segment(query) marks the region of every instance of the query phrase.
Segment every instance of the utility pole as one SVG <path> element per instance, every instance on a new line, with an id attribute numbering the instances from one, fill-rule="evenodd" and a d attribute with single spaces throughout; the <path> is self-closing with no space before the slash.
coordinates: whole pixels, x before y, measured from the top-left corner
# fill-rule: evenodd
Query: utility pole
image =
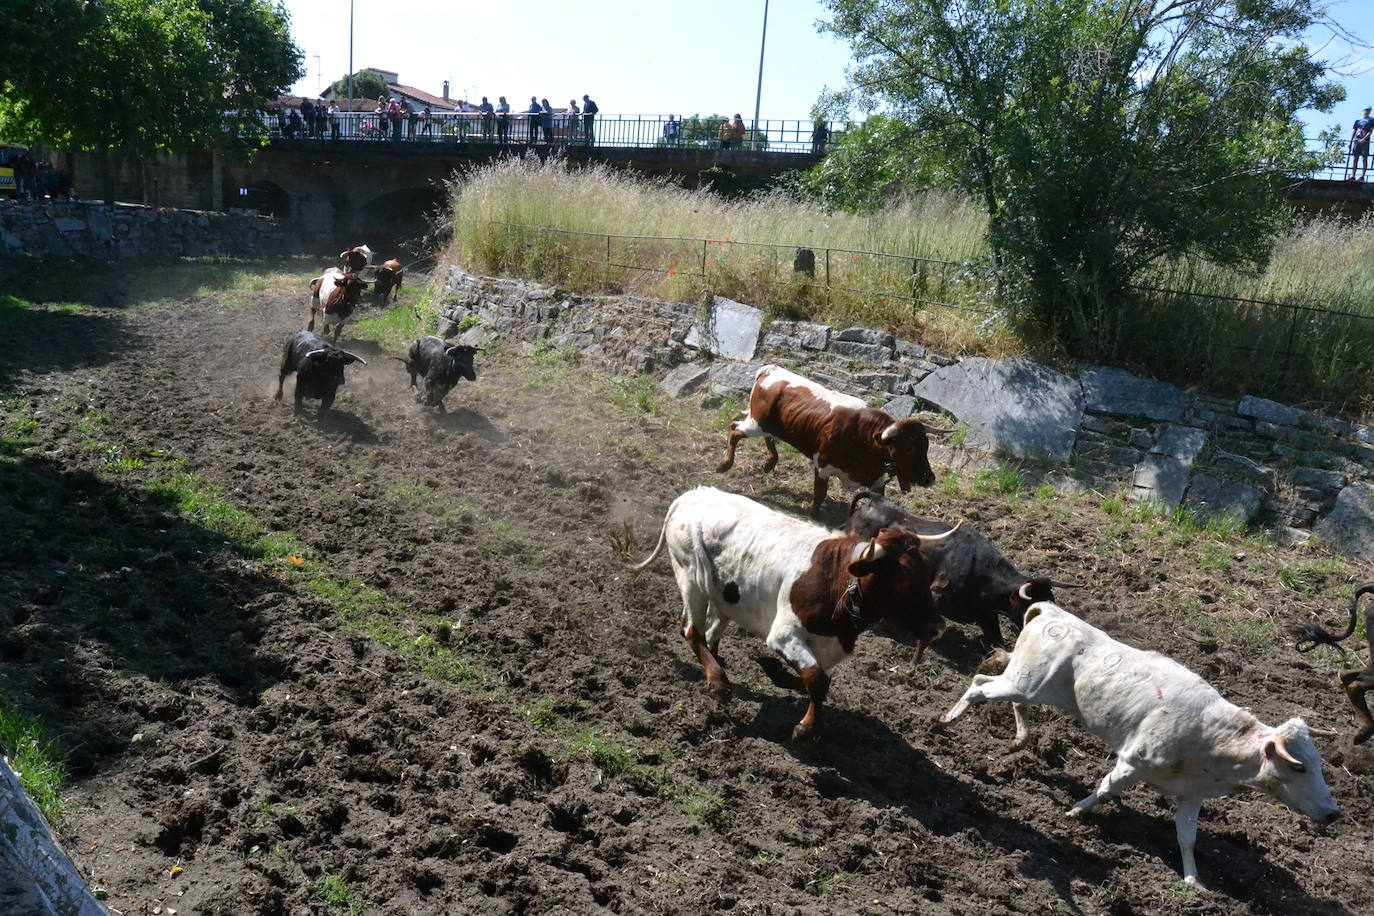
<path id="1" fill-rule="evenodd" d="M 350 0 L 349 37 L 348 88 L 347 86 L 348 98 L 348 113 L 351 114 L 353 107 L 354 88 L 353 79 L 354 68 L 353 55 L 354 15 L 354 1 Z"/>
<path id="2" fill-rule="evenodd" d="M 753 122 L 754 139 L 757 140 L 758 123 L 760 111 L 761 93 L 767 25 L 769 0 L 765 0 L 765 4 L 758 73 L 758 79 L 756 91 L 756 103 Z"/>
<path id="3" fill-rule="evenodd" d="M 317 54 L 313 56 L 316 61 L 317 77 L 317 97 L 319 97 L 322 91 L 322 78 L 321 55 Z"/>

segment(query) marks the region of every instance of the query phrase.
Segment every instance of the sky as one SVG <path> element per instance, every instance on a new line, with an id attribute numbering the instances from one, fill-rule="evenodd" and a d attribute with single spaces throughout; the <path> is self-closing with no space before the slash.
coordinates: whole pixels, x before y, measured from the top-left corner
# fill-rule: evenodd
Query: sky
<path id="1" fill-rule="evenodd" d="M 454 97 L 504 96 L 519 108 L 534 94 L 557 107 L 588 93 L 604 113 L 753 114 L 765 0 L 491 0 L 468 3 L 437 3 L 432 0 L 354 0 L 354 70 L 370 67 L 398 72 L 402 83 L 439 95 L 446 78 Z M 815 28 L 827 11 L 817 0 L 770 0 L 760 110 L 762 119 L 805 119 L 823 87 L 840 88 L 850 59 L 847 46 Z M 304 51 L 307 75 L 295 85 L 294 94 L 311 96 L 348 72 L 349 0 L 285 0 L 295 38 Z M 1334 78 L 1347 87 L 1348 99 L 1329 114 L 1302 112 L 1311 132 L 1338 123 L 1346 133 L 1364 105 L 1374 105 L 1374 52 L 1321 28 L 1306 36 L 1322 58 L 1341 65 Z M 1365 42 L 1374 44 L 1374 0 L 1336 0 L 1330 9 L 1335 20 Z"/>
<path id="2" fill-rule="evenodd" d="M 354 71 L 368 67 L 399 72 L 400 82 L 439 95 L 446 78 L 455 97 L 506 96 L 514 107 L 525 105 L 531 95 L 548 98 L 555 107 L 588 93 L 604 113 L 753 114 L 765 0 L 580 0 L 486 0 L 468 3 L 436 3 L 431 0 L 354 0 Z M 849 57 L 846 44 L 818 34 L 815 23 L 825 11 L 816 0 L 770 0 L 760 115 L 762 119 L 805 119 L 823 86 L 841 87 Z M 304 51 L 308 75 L 295 85 L 294 94 L 314 94 L 348 72 L 348 0 L 286 0 L 295 38 Z"/>

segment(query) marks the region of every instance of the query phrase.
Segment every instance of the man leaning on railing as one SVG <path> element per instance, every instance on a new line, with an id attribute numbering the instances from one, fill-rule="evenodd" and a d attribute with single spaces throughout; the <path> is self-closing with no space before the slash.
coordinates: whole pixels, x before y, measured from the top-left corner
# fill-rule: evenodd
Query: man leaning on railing
<path id="1" fill-rule="evenodd" d="M 1374 119 L 1371 119 L 1371 108 L 1366 106 L 1363 110 L 1363 116 L 1354 122 L 1350 142 L 1351 163 L 1348 175 L 1350 180 L 1361 181 L 1367 176 L 1370 141 L 1371 133 L 1374 133 Z"/>

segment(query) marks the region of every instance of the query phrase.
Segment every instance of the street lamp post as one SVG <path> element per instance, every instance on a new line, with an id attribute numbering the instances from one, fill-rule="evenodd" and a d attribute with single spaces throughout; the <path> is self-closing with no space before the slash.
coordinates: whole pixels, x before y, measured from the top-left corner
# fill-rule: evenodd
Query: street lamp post
<path id="1" fill-rule="evenodd" d="M 353 75 L 354 71 L 353 54 L 354 14 L 354 5 L 353 0 L 350 0 L 349 37 L 348 88 L 347 86 L 348 98 L 348 110 L 351 114 L 353 110 L 353 100 L 354 94 Z"/>
<path id="2" fill-rule="evenodd" d="M 756 103 L 753 122 L 754 140 L 757 141 L 757 136 L 761 97 L 761 90 L 765 50 L 769 0 L 765 0 L 763 26 L 761 40 L 756 97 Z"/>

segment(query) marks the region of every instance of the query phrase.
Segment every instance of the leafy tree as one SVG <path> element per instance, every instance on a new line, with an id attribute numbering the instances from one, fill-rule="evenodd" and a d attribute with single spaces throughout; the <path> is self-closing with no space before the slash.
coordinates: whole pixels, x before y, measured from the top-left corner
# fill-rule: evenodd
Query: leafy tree
<path id="1" fill-rule="evenodd" d="M 841 137 L 832 134 L 830 151 L 820 164 L 806 173 L 803 182 L 805 189 L 817 196 L 826 207 L 855 211 L 872 211 L 889 202 L 894 195 L 932 185 L 943 177 L 943 172 L 926 150 L 921 149 L 918 133 L 910 123 L 900 118 L 876 113 Z"/>
<path id="2" fill-rule="evenodd" d="M 381 96 L 390 96 L 389 85 L 377 70 L 369 68 L 353 73 L 353 99 L 375 99 Z M 329 87 L 328 97 L 338 99 L 346 99 L 348 95 L 348 77 L 346 75 Z"/>
<path id="3" fill-rule="evenodd" d="M 834 19 L 825 27 L 850 42 L 856 58 L 850 77 L 856 97 L 885 108 L 908 127 L 958 186 L 983 204 L 990 218 L 989 238 L 1004 294 L 1025 326 L 1054 332 L 1077 354 L 1108 355 L 1132 279 L 1158 260 L 1197 255 L 1225 265 L 1258 266 L 1267 258 L 1272 240 L 1289 217 L 1282 196 L 1282 177 L 1315 167 L 1314 155 L 1305 154 L 1298 109 L 1329 110 L 1344 92 L 1324 78 L 1326 69 L 1300 42 L 1304 30 L 1327 19 L 1321 0 L 826 0 Z"/>
<path id="4" fill-rule="evenodd" d="M 0 56 L 0 135 L 70 149 L 107 151 L 113 148 L 135 153 L 176 152 L 213 145 L 255 147 L 263 134 L 256 113 L 300 77 L 302 54 L 289 37 L 287 12 L 274 0 L 54 0 L 15 6 L 5 14 L 6 41 Z M 113 192 L 107 179 L 107 199 Z"/>

